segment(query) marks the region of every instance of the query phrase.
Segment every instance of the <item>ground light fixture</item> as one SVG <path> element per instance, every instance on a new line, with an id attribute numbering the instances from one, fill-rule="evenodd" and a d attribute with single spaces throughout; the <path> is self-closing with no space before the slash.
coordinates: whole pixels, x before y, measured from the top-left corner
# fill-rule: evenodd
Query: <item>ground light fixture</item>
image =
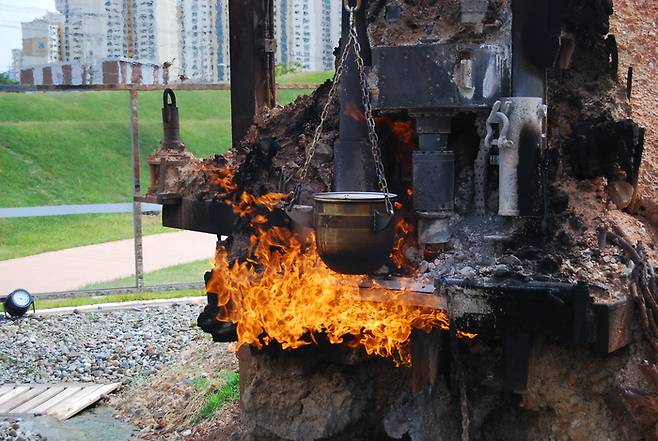
<path id="1" fill-rule="evenodd" d="M 30 305 L 34 311 L 34 300 L 32 295 L 25 289 L 16 289 L 3 299 L 2 300 L 5 314 L 9 315 L 16 318 L 21 317 L 30 309 Z"/>

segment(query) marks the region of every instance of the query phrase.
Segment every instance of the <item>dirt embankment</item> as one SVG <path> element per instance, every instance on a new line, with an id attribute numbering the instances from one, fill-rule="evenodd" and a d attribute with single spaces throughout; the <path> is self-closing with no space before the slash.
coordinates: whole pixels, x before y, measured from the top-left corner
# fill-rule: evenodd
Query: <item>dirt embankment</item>
<path id="1" fill-rule="evenodd" d="M 655 217 L 658 213 L 658 37 L 658 3 L 654 0 L 614 0 L 614 13 L 611 19 L 611 33 L 615 34 L 619 50 L 619 71 L 623 82 L 629 65 L 633 67 L 633 82 L 631 102 L 632 108 L 632 117 L 642 126 L 646 128 L 645 147 L 640 180 L 640 193 L 647 205 L 648 217 Z"/>

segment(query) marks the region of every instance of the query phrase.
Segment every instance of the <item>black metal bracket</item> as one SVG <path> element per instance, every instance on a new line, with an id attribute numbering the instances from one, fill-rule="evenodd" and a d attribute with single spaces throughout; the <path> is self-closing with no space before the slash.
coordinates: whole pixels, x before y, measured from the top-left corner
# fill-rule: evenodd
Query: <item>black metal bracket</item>
<path id="1" fill-rule="evenodd" d="M 449 314 L 459 330 L 483 335 L 500 337 L 503 345 L 503 363 L 505 374 L 505 385 L 510 390 L 523 393 L 527 387 L 532 340 L 536 336 L 544 336 L 567 346 L 590 345 L 595 352 L 606 354 L 614 352 L 632 343 L 631 331 L 632 313 L 629 302 L 597 303 L 591 300 L 589 286 L 582 282 L 575 284 L 554 282 L 522 281 L 517 280 L 501 281 L 490 279 L 472 279 L 444 278 L 436 280 L 435 285 L 438 290 L 448 296 Z"/>

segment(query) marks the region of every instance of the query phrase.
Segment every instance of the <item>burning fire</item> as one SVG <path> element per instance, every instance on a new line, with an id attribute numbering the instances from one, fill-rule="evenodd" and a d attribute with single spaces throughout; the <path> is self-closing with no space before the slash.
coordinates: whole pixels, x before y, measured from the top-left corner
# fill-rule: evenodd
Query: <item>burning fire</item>
<path id="1" fill-rule="evenodd" d="M 238 345 L 249 344 L 260 348 L 276 341 L 285 349 L 294 349 L 317 342 L 316 337 L 323 334 L 331 344 L 345 344 L 362 346 L 368 354 L 392 358 L 398 364 L 411 365 L 409 342 L 412 330 L 419 329 L 429 332 L 433 327 L 448 328 L 448 318 L 444 311 L 407 305 L 403 302 L 404 291 L 389 293 L 383 302 L 366 301 L 362 297 L 359 287 L 362 277 L 336 274 L 323 264 L 315 250 L 314 244 L 305 249 L 289 230 L 284 228 L 264 229 L 255 224 L 255 233 L 251 238 L 251 259 L 231 264 L 226 250 L 220 249 L 216 256 L 215 268 L 207 290 L 218 294 L 219 312 L 217 320 L 237 323 Z"/>
<path id="2" fill-rule="evenodd" d="M 207 169 L 224 192 L 220 194 L 239 216 L 248 217 L 254 232 L 250 239 L 248 260 L 232 263 L 225 248 L 218 249 L 212 277 L 207 287 L 208 291 L 218 294 L 218 321 L 237 323 L 238 345 L 248 344 L 260 348 L 276 341 L 285 349 L 293 349 L 316 343 L 320 335 L 332 344 L 363 348 L 368 354 L 392 358 L 396 364 L 411 365 L 410 339 L 413 329 L 419 329 L 428 332 L 435 327 L 448 329 L 448 317 L 444 311 L 425 307 L 412 306 L 404 301 L 405 291 L 383 291 L 382 298 L 365 300 L 360 288 L 363 277 L 337 274 L 326 267 L 317 254 L 314 240 L 302 243 L 289 229 L 277 227 L 266 228 L 267 217 L 256 213 L 256 207 L 264 207 L 271 211 L 287 195 L 278 193 L 256 196 L 240 191 L 233 181 L 233 172 L 228 168 Z M 411 224 L 398 223 L 401 241 L 413 233 Z"/>

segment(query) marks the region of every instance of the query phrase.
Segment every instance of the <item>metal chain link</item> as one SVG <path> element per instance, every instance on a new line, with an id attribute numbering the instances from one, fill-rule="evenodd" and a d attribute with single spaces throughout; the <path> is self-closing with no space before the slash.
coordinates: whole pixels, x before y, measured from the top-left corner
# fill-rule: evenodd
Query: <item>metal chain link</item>
<path id="1" fill-rule="evenodd" d="M 365 71 L 365 64 L 361 54 L 361 46 L 358 40 L 355 21 L 355 12 L 358 7 L 347 7 L 350 14 L 350 28 L 348 39 L 336 69 L 336 73 L 324 107 L 310 147 L 307 153 L 305 161 L 301 171 L 300 178 L 287 205 L 288 208 L 292 207 L 299 196 L 302 184 L 306 179 L 311 161 L 315 154 L 316 146 L 322 133 L 331 103 L 334 101 L 339 84 L 342 77 L 344 66 L 351 46 L 354 50 L 359 76 L 363 103 L 367 125 L 369 139 L 380 191 L 384 194 L 386 209 L 387 213 L 392 215 L 394 211 L 389 195 L 385 172 L 379 147 L 379 140 L 374 119 L 372 113 L 372 109 Z"/>
<path id="2" fill-rule="evenodd" d="M 317 144 L 323 132 L 324 125 L 326 121 L 330 107 L 336 96 L 336 92 L 340 84 L 340 80 L 342 77 L 344 63 L 347 57 L 348 51 L 344 49 L 336 69 L 336 73 L 328 95 L 327 99 L 320 116 L 320 121 L 315 130 L 311 144 L 306 154 L 306 158 L 301 170 L 300 177 L 294 189 L 292 197 L 288 203 L 287 208 L 292 207 L 298 198 L 301 192 L 301 188 L 303 183 L 306 179 L 311 162 L 315 154 Z"/>
<path id="3" fill-rule="evenodd" d="M 387 181 L 385 175 L 385 171 L 379 146 L 379 139 L 376 131 L 376 127 L 372 112 L 372 108 L 365 70 L 365 64 L 361 54 L 361 46 L 358 41 L 358 37 L 354 20 L 354 12 L 350 12 L 350 40 L 353 45 L 359 74 L 364 110 L 367 124 L 369 140 L 371 144 L 371 150 L 374 161 L 380 191 L 384 194 L 386 210 L 388 214 L 393 215 L 393 206 L 389 196 Z"/>

